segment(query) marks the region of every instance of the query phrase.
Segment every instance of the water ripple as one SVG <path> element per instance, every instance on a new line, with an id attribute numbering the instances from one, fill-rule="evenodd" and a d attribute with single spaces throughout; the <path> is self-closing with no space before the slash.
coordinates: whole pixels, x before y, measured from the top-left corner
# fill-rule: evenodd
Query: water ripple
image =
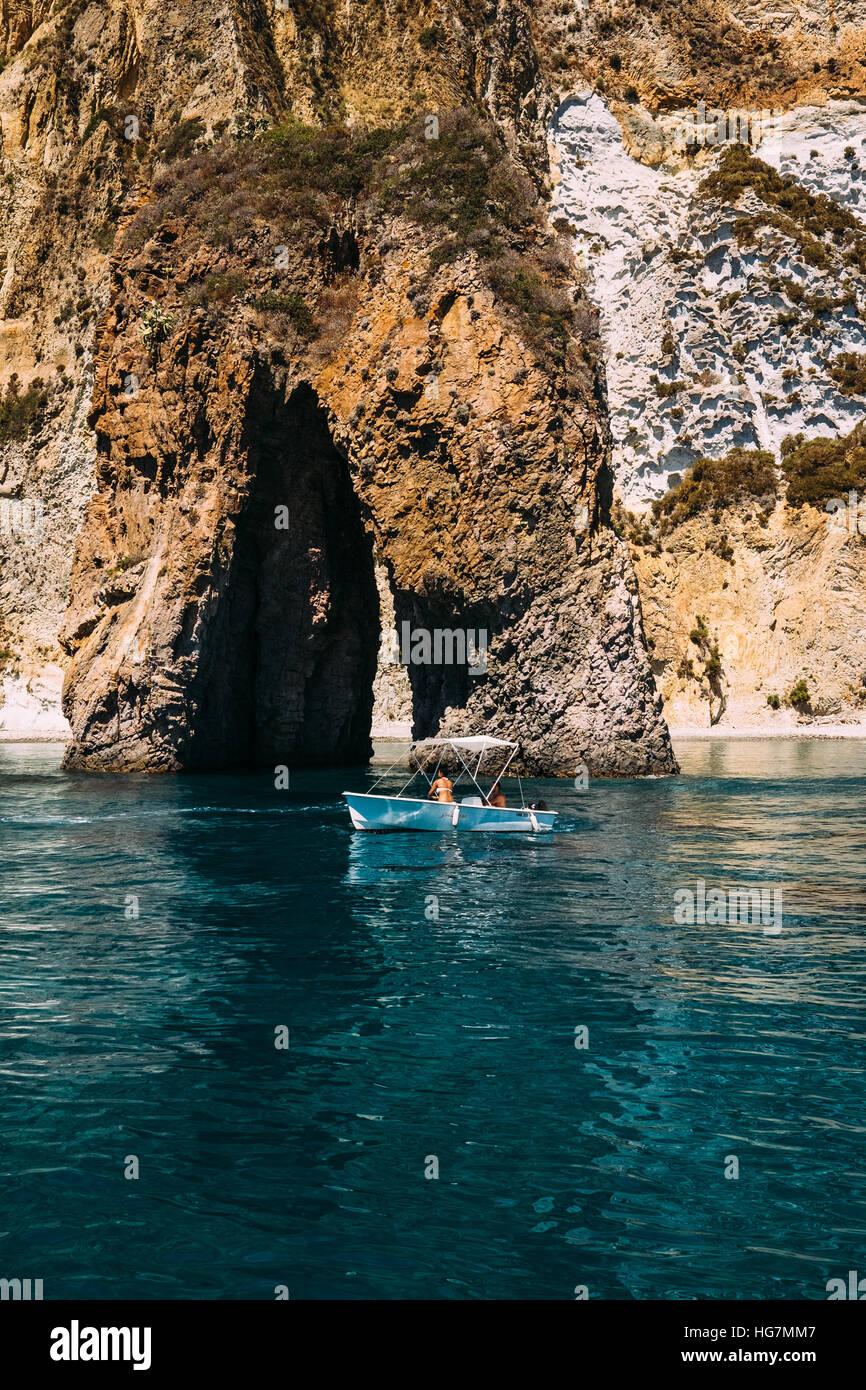
<path id="1" fill-rule="evenodd" d="M 858 743 L 687 746 L 679 780 L 528 784 L 562 814 L 553 836 L 362 836 L 351 832 L 339 793 L 368 774 L 292 772 L 290 791 L 276 792 L 271 777 L 93 778 L 60 772 L 58 749 L 0 747 L 0 1086 L 3 1132 L 2 1274 L 44 1278 L 46 1297 L 272 1297 L 275 1284 L 288 1284 L 292 1297 L 572 1298 L 579 1283 L 599 1298 L 824 1298 L 826 1280 L 861 1264 L 866 1232 L 866 1175 L 862 1162 L 866 877 L 863 824 L 866 748 Z M 758 922 L 676 922 L 674 893 L 697 884 L 782 888 L 784 930 L 768 936 Z M 134 1155 L 140 1176 L 123 1176 Z"/>

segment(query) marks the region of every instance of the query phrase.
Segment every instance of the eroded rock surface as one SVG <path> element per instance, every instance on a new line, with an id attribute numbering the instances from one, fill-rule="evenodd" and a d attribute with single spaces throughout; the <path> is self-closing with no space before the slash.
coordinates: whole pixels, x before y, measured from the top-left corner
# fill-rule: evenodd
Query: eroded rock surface
<path id="1" fill-rule="evenodd" d="M 364 756 L 379 623 L 374 564 L 385 566 L 396 622 L 490 628 L 489 672 L 410 670 L 416 730 L 527 726 L 527 767 L 565 771 L 584 759 L 597 771 L 662 771 L 673 764 L 649 668 L 628 552 L 606 523 L 611 489 L 605 368 L 611 388 L 616 462 L 630 500 L 646 501 L 702 448 L 850 426 L 853 404 L 830 389 L 821 353 L 859 345 L 859 321 L 847 308 L 828 324 L 825 349 L 803 336 L 800 309 L 765 283 L 774 261 L 814 299 L 860 288 L 803 266 L 783 237 L 742 254 L 723 216 L 695 217 L 689 191 L 700 170 L 666 162 L 675 112 L 698 102 L 785 109 L 794 125 L 766 158 L 859 212 L 859 174 L 839 151 L 850 135 L 819 114 L 804 125 L 796 107 L 822 112 L 863 94 L 865 5 L 664 1 L 608 7 L 460 0 L 411 14 L 395 0 L 290 0 L 279 8 L 247 0 L 172 9 L 151 0 L 74 0 L 62 8 L 15 1 L 0 23 L 3 184 L 0 392 L 42 381 L 46 399 L 29 430 L 1 443 L 0 492 L 12 501 L 43 504 L 43 533 L 0 535 L 0 672 L 8 699 L 0 727 L 64 727 L 51 695 L 64 662 L 77 766 L 165 768 L 250 760 Z M 182 212 L 131 247 L 124 240 L 138 209 L 152 205 L 164 174 L 235 131 L 244 138 L 286 118 L 377 131 L 465 105 L 487 117 L 537 190 L 549 188 L 547 129 L 556 104 L 592 84 L 617 113 L 622 154 L 648 179 L 645 238 L 616 213 L 607 231 L 625 337 L 600 361 L 593 312 L 576 268 L 558 275 L 575 295 L 577 361 L 551 367 L 516 308 L 533 294 L 532 275 L 493 285 L 481 262 L 498 252 L 482 240 L 445 255 L 416 220 L 367 225 L 350 206 L 323 238 L 324 263 L 294 258 L 282 286 L 268 273 L 276 238 L 261 222 L 238 258 L 212 225 L 192 255 Z M 258 298 L 291 288 L 330 323 L 314 344 L 255 307 Z M 683 338 L 683 358 L 649 366 L 666 316 Z M 172 314 L 172 328 L 145 347 L 140 327 L 159 308 Z M 689 379 L 681 400 L 655 395 L 650 376 Z M 719 372 L 700 357 L 723 358 L 741 338 L 749 360 Z M 588 264 L 609 326 L 610 306 L 590 241 Z M 664 273 L 683 233 L 694 255 Z M 268 529 L 268 513 L 288 506 L 290 530 Z M 204 282 L 241 273 L 245 286 L 205 290 Z M 239 187 L 229 221 L 242 221 L 249 191 Z M 71 586 L 62 653 L 56 637 Z M 634 201 L 624 185 L 611 207 Z M 605 204 L 587 184 L 584 202 Z"/>
<path id="2" fill-rule="evenodd" d="M 618 119 L 598 94 L 585 94 L 566 103 L 552 128 L 561 174 L 551 212 L 574 226 L 578 252 L 591 277 L 593 295 L 601 310 L 616 480 L 628 507 L 644 506 L 700 457 L 720 457 L 736 446 L 778 450 L 785 436 L 802 433 L 807 437 L 848 432 L 863 415 L 864 399 L 843 394 L 830 372 L 836 355 L 866 348 L 866 276 L 826 234 L 824 264 L 810 262 L 797 239 L 769 222 L 772 211 L 749 189 L 736 203 L 702 195 L 701 188 L 727 146 L 703 146 L 689 161 L 674 146 L 686 112 L 675 112 L 658 127 L 667 140 L 665 156 L 626 148 Z M 866 115 L 857 104 L 840 102 L 776 115 L 755 147 L 757 157 L 816 195 L 828 195 L 860 219 L 863 176 L 859 158 L 866 157 Z M 752 240 L 738 236 L 737 223 L 752 216 L 761 228 Z"/>
<path id="3" fill-rule="evenodd" d="M 862 619 L 862 597 L 866 583 L 866 538 L 855 528 L 830 524 L 830 516 L 810 506 L 794 512 L 778 504 L 767 518 L 758 508 L 737 506 L 715 522 L 703 514 L 676 527 L 666 538 L 662 554 L 639 548 L 635 556 L 653 664 L 669 720 L 674 728 L 749 728 L 777 732 L 810 726 L 819 731 L 821 723 L 862 724 L 866 719 L 866 631 Z M 714 684 L 702 676 L 708 645 L 717 644 L 722 668 Z M 786 699 L 802 680 L 810 697 L 799 709 Z M 699 616 L 705 621 L 710 638 L 703 648 L 694 639 Z"/>
<path id="4" fill-rule="evenodd" d="M 220 250 L 195 251 L 194 263 L 172 264 L 173 246 L 183 240 L 171 224 L 119 262 L 109 313 L 101 326 L 93 416 L 99 451 L 98 486 L 79 542 L 64 641 L 72 656 L 64 703 L 76 737 L 67 762 L 78 767 L 186 768 L 245 763 L 345 761 L 366 756 L 380 619 L 372 549 L 389 572 L 397 620 L 425 630 L 482 628 L 489 633 L 486 674 L 474 676 L 458 665 L 410 665 L 416 735 L 487 730 L 522 738 L 525 769 L 566 774 L 581 763 L 612 774 L 671 770 L 673 760 L 641 635 L 637 590 L 624 546 L 604 522 L 607 441 L 592 393 L 583 397 L 522 341 L 518 324 L 488 287 L 472 254 L 433 273 L 408 228 L 394 221 L 386 230 L 356 225 L 358 270 L 343 278 L 344 317 L 332 339 L 309 345 L 297 332 L 278 342 L 257 305 L 274 272 L 247 259 L 248 289 L 225 310 L 189 309 L 182 296 L 190 281 L 220 270 Z M 147 355 L 136 331 L 156 286 L 174 329 Z M 329 255 L 305 267 L 305 289 L 329 276 Z M 288 529 L 275 529 L 274 517 L 284 506 Z M 426 306 L 412 293 L 427 277 Z M 130 376 L 140 384 L 132 397 L 123 388 Z"/>

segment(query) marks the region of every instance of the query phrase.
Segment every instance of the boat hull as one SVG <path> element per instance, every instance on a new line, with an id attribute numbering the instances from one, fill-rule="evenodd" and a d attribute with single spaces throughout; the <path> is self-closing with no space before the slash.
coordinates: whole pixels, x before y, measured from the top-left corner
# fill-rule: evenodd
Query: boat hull
<path id="1" fill-rule="evenodd" d="M 556 812 L 523 810 L 519 808 L 501 808 L 460 802 L 444 803 L 427 800 L 345 792 L 344 797 L 348 805 L 353 826 L 356 830 L 369 831 L 443 831 L 452 829 L 502 833 L 507 832 L 541 833 L 552 830 L 556 817 Z"/>

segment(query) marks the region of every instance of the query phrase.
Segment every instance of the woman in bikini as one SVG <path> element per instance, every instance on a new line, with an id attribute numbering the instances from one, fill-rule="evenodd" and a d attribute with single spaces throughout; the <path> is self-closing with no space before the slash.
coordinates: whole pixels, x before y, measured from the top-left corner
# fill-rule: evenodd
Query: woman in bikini
<path id="1" fill-rule="evenodd" d="M 445 802 L 449 803 L 454 801 L 453 792 L 453 784 L 446 776 L 440 775 L 431 785 L 428 794 L 428 799 L 436 800 L 441 803 Z"/>

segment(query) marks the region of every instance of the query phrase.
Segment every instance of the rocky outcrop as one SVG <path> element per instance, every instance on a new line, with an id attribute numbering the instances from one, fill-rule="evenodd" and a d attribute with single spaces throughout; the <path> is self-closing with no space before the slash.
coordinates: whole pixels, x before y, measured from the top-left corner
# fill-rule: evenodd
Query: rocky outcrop
<path id="1" fill-rule="evenodd" d="M 534 26 L 545 75 L 560 100 L 576 91 L 575 74 L 610 98 L 639 100 L 657 112 L 694 104 L 793 107 L 864 93 L 863 57 L 866 50 L 866 0 L 663 0 L 621 0 L 615 5 L 601 5 L 585 0 L 566 6 L 558 0 L 540 0 L 534 8 Z"/>
<path id="2" fill-rule="evenodd" d="M 863 724 L 864 642 L 856 618 L 864 593 L 863 541 L 856 527 L 844 529 L 819 510 L 787 506 L 779 466 L 784 441 L 844 437 L 864 415 L 864 383 L 854 370 L 866 345 L 861 153 L 866 130 L 860 103 L 838 101 L 783 112 L 743 113 L 753 149 L 743 149 L 741 124 L 725 111 L 645 111 L 585 92 L 564 103 L 552 127 L 558 178 L 551 214 L 567 223 L 601 311 L 617 492 L 643 520 L 629 527 L 655 673 L 669 722 L 678 730 L 709 728 L 781 731 L 830 723 Z M 650 542 L 647 504 L 668 494 L 701 458 L 719 459 L 740 448 L 765 450 L 783 497 L 745 506 L 732 501 L 665 528 Z"/>
<path id="3" fill-rule="evenodd" d="M 638 395 L 655 342 L 655 318 L 634 319 L 641 296 L 626 292 L 617 319 L 635 338 L 603 355 L 581 271 L 535 220 L 515 228 L 506 210 L 550 189 L 546 133 L 556 102 L 591 83 L 611 101 L 631 160 L 654 184 L 673 221 L 697 165 L 667 163 L 675 110 L 698 101 L 791 107 L 860 95 L 866 5 L 675 3 L 599 7 L 458 0 L 407 11 L 401 0 L 243 0 L 171 10 L 151 0 L 73 0 L 61 9 L 24 1 L 7 6 L 0 32 L 7 60 L 0 79 L 4 203 L 0 393 L 36 391 L 41 408 L 1 442 L 0 487 L 11 502 L 43 505 L 39 542 L 19 528 L 0 533 L 0 655 L 9 727 L 45 717 L 63 663 L 74 766 L 167 768 L 365 756 L 374 688 L 391 710 L 406 700 L 375 672 L 383 576 L 397 625 L 489 632 L 486 673 L 447 663 L 408 667 L 416 733 L 481 728 L 526 732 L 525 766 L 534 770 L 640 772 L 674 766 L 643 640 L 640 606 L 627 550 L 608 524 L 611 485 L 606 380 L 611 384 L 616 465 L 631 500 L 646 500 L 705 443 L 763 442 L 779 395 L 792 430 L 850 426 L 851 400 L 831 391 L 818 348 L 799 344 L 800 404 L 792 399 L 782 326 L 764 361 L 737 365 L 710 415 L 704 380 L 684 398 Z M 217 209 L 204 180 L 211 148 L 252 145 L 274 124 L 373 132 L 361 163 L 382 159 L 396 129 L 433 129 L 465 106 L 511 154 L 505 198 L 471 179 L 407 190 L 405 145 L 373 210 L 343 165 L 339 193 L 311 241 L 302 191 L 263 202 L 230 157 L 217 172 L 227 195 Z M 760 257 L 717 233 L 732 302 L 714 316 L 700 261 L 648 283 L 669 258 L 664 225 L 635 245 L 621 218 L 610 239 L 618 292 L 638 278 L 661 316 L 669 301 L 690 353 L 683 310 L 703 294 L 718 356 L 767 332 L 769 315 L 792 313 L 783 293 L 750 282 Z M 856 177 L 840 195 L 835 146 L 816 137 L 819 158 L 804 175 L 855 206 Z M 847 309 L 827 332 L 834 348 L 857 348 L 857 317 Z M 572 186 L 572 200 L 553 209 L 578 226 L 598 192 Z M 605 321 L 610 307 L 591 238 L 587 258 Z M 707 228 L 688 213 L 685 230 L 704 256 Z M 176 174 L 201 175 L 194 212 Z M 808 272 L 807 295 L 846 294 Z M 679 361 L 648 370 L 675 382 Z M 626 452 L 647 426 L 646 456 Z M 485 134 L 477 148 L 502 171 Z M 778 146 L 778 168 L 797 150 Z M 322 195 L 312 165 L 310 199 Z"/>
<path id="4" fill-rule="evenodd" d="M 64 657 L 56 637 L 68 602 L 73 548 L 94 483 L 95 439 L 87 422 L 92 400 L 94 332 L 109 294 L 109 256 L 118 228 L 147 195 L 150 178 L 186 117 L 199 117 L 202 132 L 227 124 L 237 108 L 257 99 L 252 73 L 258 62 L 224 8 L 172 13 L 154 3 L 73 0 L 62 6 L 18 0 L 4 7 L 1 29 L 4 62 L 0 76 L 0 317 L 0 680 L 0 738 L 69 734 L 58 703 Z M 4 410 L 13 394 L 44 393 L 45 403 L 11 429 Z"/>
<path id="5" fill-rule="evenodd" d="M 313 271 L 286 229 L 293 267 L 278 283 L 262 265 L 262 228 L 239 257 L 205 229 L 198 256 L 173 254 L 170 230 L 146 227 L 135 249 L 124 243 L 130 219 L 151 205 L 165 171 L 234 136 L 244 141 L 292 115 L 310 124 L 392 129 L 420 111 L 442 116 L 464 103 L 489 116 L 520 168 L 545 187 L 550 98 L 523 3 L 503 0 L 484 9 L 462 2 L 409 16 L 398 2 L 264 6 L 251 0 L 175 13 L 147 0 L 74 0 L 60 11 L 23 4 L 8 11 L 0 99 L 7 208 L 2 304 L 18 390 L 44 379 L 47 399 L 36 427 L 3 457 L 3 484 L 15 502 L 43 501 L 48 524 L 38 546 L 18 531 L 0 537 L 0 605 L 11 724 L 20 725 L 22 681 L 41 706 L 59 663 L 69 660 L 65 706 L 75 732 L 69 762 L 85 767 L 172 767 L 362 756 L 366 754 L 379 623 L 372 548 L 383 558 L 397 618 L 422 628 L 489 630 L 488 670 L 410 668 L 416 731 L 528 721 L 527 766 L 568 771 L 578 761 L 620 772 L 673 766 L 641 635 L 639 610 L 626 552 L 606 524 L 608 439 L 589 309 L 576 343 L 589 357 L 552 367 L 538 343 L 535 271 L 504 259 L 497 288 L 482 265 L 490 240 L 430 251 L 416 221 L 357 225 L 353 208 L 338 209 Z M 256 302 L 283 294 L 310 301 L 326 328 L 311 336 L 294 316 Z M 201 288 L 241 269 L 245 292 L 224 286 Z M 288 507 L 287 530 L 268 524 L 276 506 Z M 62 656 L 55 637 L 69 590 Z M 436 374 L 439 399 L 417 384 Z M 164 308 L 171 330 L 148 316 Z M 84 520 L 71 573 L 72 543 Z"/>
<path id="6" fill-rule="evenodd" d="M 398 630 L 393 596 L 386 567 L 378 562 L 375 568 L 381 628 L 377 667 L 373 685 L 373 710 L 371 734 L 373 738 L 392 738 L 407 739 L 411 737 L 413 716 L 412 691 L 406 667 L 402 661 L 401 634 Z"/>
<path id="7" fill-rule="evenodd" d="M 367 756 L 380 617 L 373 554 L 387 570 L 397 622 L 423 632 L 487 633 L 486 669 L 474 675 L 466 664 L 420 659 L 409 666 L 416 736 L 483 729 L 523 739 L 522 766 L 529 771 L 568 774 L 583 762 L 593 771 L 625 774 L 672 769 L 673 759 L 643 642 L 637 591 L 625 548 L 606 523 L 608 442 L 594 391 L 592 344 L 574 341 L 559 361 L 490 283 L 489 268 L 469 249 L 437 269 L 431 238 L 398 217 L 377 218 L 363 202 L 341 228 L 286 254 L 293 266 L 278 276 L 262 259 L 259 229 L 245 226 L 226 254 L 179 217 L 150 215 L 117 263 L 109 311 L 100 327 L 93 415 L 99 455 L 98 482 L 78 546 L 64 642 L 72 657 L 63 702 L 75 736 L 66 762 L 75 767 L 164 769 L 351 760 Z M 313 339 L 300 303 L 322 329 Z M 517 238 L 527 248 L 539 234 L 530 228 Z M 283 306 L 275 322 L 266 306 Z"/>
<path id="8" fill-rule="evenodd" d="M 723 144 L 697 144 L 697 137 L 715 136 L 715 122 L 697 130 L 693 146 L 675 143 L 689 113 L 676 111 L 655 125 L 655 143 L 646 136 L 641 147 L 620 123 L 630 110 L 612 112 L 599 95 L 587 93 L 564 104 L 552 128 L 560 175 L 551 212 L 573 227 L 577 254 L 590 273 L 592 293 L 601 310 L 616 481 L 628 507 L 644 506 L 701 457 L 719 457 L 736 446 L 779 450 L 785 436 L 847 433 L 863 415 L 864 396 L 843 393 L 833 375 L 833 362 L 840 353 L 862 353 L 866 344 L 866 275 L 852 249 L 854 234 L 834 237 L 831 224 L 820 226 L 823 197 L 838 204 L 856 230 L 866 210 L 861 201 L 866 115 L 857 103 L 841 103 L 767 116 L 756 136 L 754 155 L 803 194 L 803 207 L 820 228 L 817 237 L 764 201 L 746 184 L 732 197 L 712 191 L 710 176 L 730 146 L 726 117 Z"/>
<path id="9" fill-rule="evenodd" d="M 822 722 L 861 724 L 866 720 L 866 641 L 861 616 L 866 577 L 866 539 L 854 526 L 809 506 L 794 511 L 780 503 L 767 515 L 757 507 L 736 506 L 714 521 L 706 512 L 673 528 L 660 551 L 641 546 L 634 551 L 653 665 L 670 723 L 677 728 L 764 729 L 767 733 L 806 727 L 820 730 Z M 709 649 L 718 649 L 721 670 L 712 682 L 705 674 Z M 802 681 L 808 698 L 791 703 L 790 696 Z M 702 640 L 700 618 L 709 636 Z"/>

